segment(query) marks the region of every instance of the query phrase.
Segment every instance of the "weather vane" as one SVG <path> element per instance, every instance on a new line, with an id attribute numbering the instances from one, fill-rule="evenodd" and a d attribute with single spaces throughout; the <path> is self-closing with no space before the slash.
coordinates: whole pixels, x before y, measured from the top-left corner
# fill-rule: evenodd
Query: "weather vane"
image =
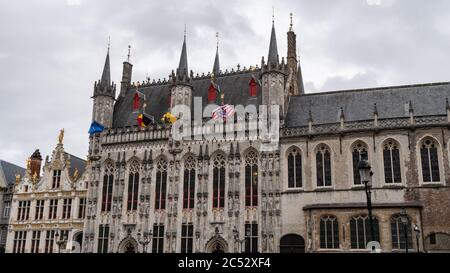
<path id="1" fill-rule="evenodd" d="M 131 50 L 131 45 L 128 45 L 128 54 L 127 58 L 128 62 L 130 62 Z"/>
<path id="2" fill-rule="evenodd" d="M 219 32 L 216 32 L 216 46 L 218 50 L 219 44 Z"/>
<path id="3" fill-rule="evenodd" d="M 294 29 L 293 28 L 293 14 L 291 11 L 290 16 L 290 30 Z"/>
<path id="4" fill-rule="evenodd" d="M 273 5 L 272 8 L 272 20 L 273 24 L 274 22 L 275 18 L 274 20 L 275 16 L 275 10 Z"/>

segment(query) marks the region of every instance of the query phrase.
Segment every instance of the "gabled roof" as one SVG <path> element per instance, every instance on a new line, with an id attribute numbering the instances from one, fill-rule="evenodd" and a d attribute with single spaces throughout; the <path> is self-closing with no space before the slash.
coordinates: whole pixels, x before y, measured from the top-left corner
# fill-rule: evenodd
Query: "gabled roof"
<path id="1" fill-rule="evenodd" d="M 23 177 L 25 173 L 26 169 L 16 165 L 3 160 L 0 160 L 0 177 L 3 177 L 8 186 L 14 185 L 16 177 L 15 179 L 16 174 L 20 174 L 22 178 Z"/>
<path id="2" fill-rule="evenodd" d="M 450 98 L 450 83 L 434 83 L 428 84 L 375 88 L 311 94 L 302 95 L 291 97 L 288 110 L 286 123 L 287 127 L 295 127 L 308 126 L 309 112 L 311 112 L 312 120 L 315 125 L 335 123 L 339 122 L 339 117 L 341 106 L 346 121 L 355 121 L 372 120 L 374 116 L 375 103 L 378 111 L 378 119 L 396 118 L 409 117 L 409 102 L 411 101 L 415 116 L 421 116 L 446 115 L 446 98 Z"/>
<path id="3" fill-rule="evenodd" d="M 77 169 L 80 177 L 85 171 L 86 165 L 86 161 L 78 157 L 68 153 L 65 154 L 67 155 L 69 162 L 70 160 L 70 166 L 69 173 L 72 178 L 76 169 Z"/>

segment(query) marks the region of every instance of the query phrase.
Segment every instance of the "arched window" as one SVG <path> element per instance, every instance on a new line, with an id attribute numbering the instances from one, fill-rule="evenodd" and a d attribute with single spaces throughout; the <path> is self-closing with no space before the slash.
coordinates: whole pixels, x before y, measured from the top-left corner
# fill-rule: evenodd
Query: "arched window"
<path id="1" fill-rule="evenodd" d="M 389 141 L 385 143 L 383 153 L 384 172 L 385 176 L 385 181 L 387 184 L 396 183 L 402 183 L 401 174 L 400 153 L 399 148 L 397 143 L 393 141 Z"/>
<path id="2" fill-rule="evenodd" d="M 112 197 L 113 188 L 114 174 L 114 166 L 112 162 L 107 162 L 105 166 L 104 176 L 102 188 L 102 200 L 101 211 L 103 212 L 107 212 L 111 211 Z"/>
<path id="3" fill-rule="evenodd" d="M 352 218 L 350 222 L 350 226 L 351 248 L 354 249 L 366 249 L 368 243 L 372 241 L 372 238 L 370 222 L 368 216 L 358 216 Z M 379 226 L 378 219 L 372 216 L 373 230 L 374 234 L 373 235 L 373 241 L 380 242 L 379 235 Z"/>
<path id="4" fill-rule="evenodd" d="M 185 160 L 184 171 L 183 196 L 183 208 L 186 209 L 193 209 L 195 204 L 194 200 L 195 198 L 195 170 L 196 164 L 195 159 L 191 156 L 190 156 Z"/>
<path id="5" fill-rule="evenodd" d="M 359 172 L 358 167 L 359 162 L 362 160 L 368 160 L 368 158 L 367 145 L 361 142 L 359 142 L 354 145 L 353 144 L 352 150 L 353 170 L 354 184 L 357 185 L 361 185 L 362 183 Z"/>
<path id="6" fill-rule="evenodd" d="M 155 209 L 157 210 L 161 210 L 165 209 L 166 198 L 167 178 L 167 174 L 168 164 L 166 160 L 162 159 L 160 159 L 157 164 L 156 177 L 155 201 Z"/>
<path id="7" fill-rule="evenodd" d="M 246 207 L 256 207 L 258 204 L 258 156 L 255 151 L 251 151 L 246 155 L 245 162 L 245 201 Z"/>
<path id="8" fill-rule="evenodd" d="M 138 162 L 139 161 L 133 160 L 131 164 L 130 165 L 129 173 L 128 188 L 127 209 L 127 210 L 131 211 L 132 210 L 137 210 L 138 199 L 139 187 L 139 178 L 140 166 Z"/>
<path id="9" fill-rule="evenodd" d="M 215 157 L 213 164 L 213 208 L 224 208 L 225 194 L 225 157 L 221 154 L 220 154 Z"/>
<path id="10" fill-rule="evenodd" d="M 321 217 L 320 222 L 320 248 L 323 249 L 338 249 L 339 247 L 339 236 L 338 221 L 336 217 L 332 216 L 324 216 L 326 217 Z"/>
<path id="11" fill-rule="evenodd" d="M 281 238 L 280 243 L 280 253 L 305 253 L 305 241 L 303 237 L 298 235 L 292 234 L 288 235 L 286 235 Z"/>
<path id="12" fill-rule="evenodd" d="M 330 151 L 328 147 L 324 145 L 321 145 L 318 150 L 316 154 L 316 166 L 317 186 L 320 187 L 327 187 L 332 185 L 331 168 L 331 156 Z"/>
<path id="13" fill-rule="evenodd" d="M 288 188 L 301 188 L 302 186 L 302 159 L 300 151 L 296 148 L 294 148 L 289 152 L 288 157 Z"/>
<path id="14" fill-rule="evenodd" d="M 408 242 L 408 249 L 412 249 L 414 247 L 412 243 L 412 233 L 411 228 L 412 228 L 410 223 L 409 216 L 406 225 L 401 221 L 401 216 L 398 214 L 391 217 L 391 225 L 392 245 L 392 249 L 396 250 L 405 249 L 406 249 L 406 242 Z M 406 241 L 405 234 L 405 227 L 406 229 L 406 235 L 407 239 Z"/>
<path id="15" fill-rule="evenodd" d="M 423 182 L 440 182 L 439 160 L 438 157 L 438 148 L 437 150 L 438 144 L 433 140 L 429 138 L 423 140 L 421 144 L 421 150 L 420 148 L 423 179 Z"/>

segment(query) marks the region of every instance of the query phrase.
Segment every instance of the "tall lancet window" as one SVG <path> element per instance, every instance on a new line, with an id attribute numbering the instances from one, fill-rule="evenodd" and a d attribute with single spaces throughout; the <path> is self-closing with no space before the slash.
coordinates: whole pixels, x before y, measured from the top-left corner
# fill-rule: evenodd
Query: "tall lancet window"
<path id="1" fill-rule="evenodd" d="M 195 159 L 191 156 L 190 156 L 185 160 L 184 171 L 183 196 L 183 208 L 186 209 L 193 209 L 195 204 L 194 199 L 195 201 L 195 171 L 196 163 Z"/>
<path id="2" fill-rule="evenodd" d="M 167 178 L 167 174 L 168 164 L 166 160 L 162 159 L 161 158 L 158 162 L 157 166 L 156 179 L 155 200 L 155 209 L 157 210 L 161 210 L 165 209 L 166 199 Z"/>
<path id="3" fill-rule="evenodd" d="M 220 154 L 215 157 L 213 164 L 213 208 L 224 208 L 225 200 L 225 157 L 221 154 Z"/>
<path id="4" fill-rule="evenodd" d="M 258 204 L 258 157 L 255 151 L 251 151 L 246 155 L 245 162 L 245 201 L 246 207 L 256 207 Z"/>
<path id="5" fill-rule="evenodd" d="M 302 188 L 302 159 L 300 151 L 296 148 L 294 148 L 289 152 L 288 157 L 288 188 Z"/>
<path id="6" fill-rule="evenodd" d="M 111 210 L 112 198 L 113 189 L 114 175 L 114 166 L 112 162 L 108 161 L 106 164 L 104 173 L 102 191 L 102 200 L 101 211 L 104 212 L 110 212 Z"/>
<path id="7" fill-rule="evenodd" d="M 329 148 L 325 145 L 321 145 L 317 151 L 316 156 L 316 170 L 317 186 L 320 187 L 327 187 L 332 186 L 331 167 L 331 156 Z"/>
<path id="8" fill-rule="evenodd" d="M 368 158 L 367 145 L 361 142 L 359 142 L 352 146 L 352 150 L 353 170 L 353 174 L 354 184 L 357 185 L 361 185 L 362 183 L 359 172 L 358 167 L 359 162 L 362 160 L 368 160 Z"/>
<path id="9" fill-rule="evenodd" d="M 129 173 L 128 188 L 127 209 L 127 210 L 131 211 L 133 210 L 137 210 L 138 203 L 139 183 L 139 179 L 140 165 L 138 161 L 134 160 L 133 160 L 130 165 Z"/>
<path id="10" fill-rule="evenodd" d="M 401 175 L 400 152 L 398 144 L 391 140 L 386 142 L 384 146 L 383 155 L 384 170 L 385 178 L 385 183 L 389 184 L 396 183 L 402 183 Z"/>
<path id="11" fill-rule="evenodd" d="M 421 142 L 421 147 L 420 151 L 421 155 L 421 162 L 422 166 L 423 182 L 440 182 L 440 172 L 439 168 L 438 149 L 438 145 L 433 139 L 428 138 Z"/>

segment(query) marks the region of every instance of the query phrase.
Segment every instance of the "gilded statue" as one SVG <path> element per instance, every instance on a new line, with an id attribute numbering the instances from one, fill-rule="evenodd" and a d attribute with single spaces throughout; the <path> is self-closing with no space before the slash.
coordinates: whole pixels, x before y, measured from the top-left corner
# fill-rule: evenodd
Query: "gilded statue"
<path id="1" fill-rule="evenodd" d="M 75 170 L 73 176 L 74 180 L 77 180 L 79 176 L 79 173 L 78 168 L 75 168 Z"/>
<path id="2" fill-rule="evenodd" d="M 63 143 L 65 130 L 63 128 L 62 131 L 61 129 L 58 137 L 59 143 L 60 144 L 62 144 Z"/>
<path id="3" fill-rule="evenodd" d="M 30 170 L 31 168 L 31 160 L 29 159 L 27 159 L 26 164 L 27 170 Z"/>

